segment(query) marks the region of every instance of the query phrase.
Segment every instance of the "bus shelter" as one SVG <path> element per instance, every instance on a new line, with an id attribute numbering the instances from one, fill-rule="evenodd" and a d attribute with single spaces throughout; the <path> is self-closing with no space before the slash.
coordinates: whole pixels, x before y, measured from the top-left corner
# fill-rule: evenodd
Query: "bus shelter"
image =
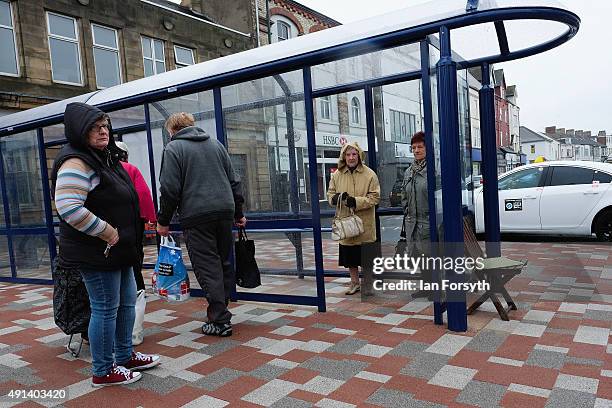
<path id="1" fill-rule="evenodd" d="M 467 68 L 480 67 L 479 109 L 481 128 L 487 255 L 496 257 L 500 254 L 494 97 L 491 81 L 491 64 L 523 58 L 552 49 L 574 37 L 580 25 L 579 17 L 558 3 L 546 0 L 436 0 L 359 22 L 341 26 L 112 87 L 0 118 L 0 181 L 1 187 L 0 248 L 4 256 L 0 265 L 0 281 L 50 284 L 51 261 L 57 256 L 57 219 L 50 193 L 49 170 L 56 152 L 66 142 L 63 133 L 63 114 L 66 104 L 79 101 L 94 105 L 109 113 L 116 136 L 130 147 L 130 161 L 141 169 L 151 189 L 157 206 L 159 173 L 163 148 L 169 138 L 162 124 L 175 111 L 193 112 L 198 125 L 226 146 L 243 181 L 249 232 L 258 242 L 260 267 L 273 276 L 290 276 L 301 281 L 292 292 L 275 290 L 278 282 L 272 280 L 258 289 L 236 292 L 236 299 L 317 306 L 322 313 L 326 309 L 325 276 L 339 275 L 328 231 L 333 209 L 328 206 L 325 193 L 342 145 L 357 140 L 367 153 L 367 165 L 378 173 L 383 196 L 377 211 L 377 233 L 383 249 L 396 241 L 402 212 L 397 196 L 398 182 L 411 159 L 410 136 L 419 129 L 426 133 L 431 237 L 433 242 L 444 242 L 449 255 L 459 256 L 463 242 L 463 214 L 471 208 L 471 158 Z M 442 313 L 446 309 L 449 330 L 467 331 L 465 293 L 454 293 L 444 305 L 438 298 L 434 303 L 435 323 L 442 324 Z M 450 279 L 460 281 L 463 277 L 453 273 Z M 178 224 L 173 224 L 170 229 L 180 233 Z"/>

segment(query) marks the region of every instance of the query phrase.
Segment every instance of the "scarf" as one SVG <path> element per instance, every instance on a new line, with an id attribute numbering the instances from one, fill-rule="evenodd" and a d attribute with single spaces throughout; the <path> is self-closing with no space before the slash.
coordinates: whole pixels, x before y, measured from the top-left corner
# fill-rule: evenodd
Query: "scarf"
<path id="1" fill-rule="evenodd" d="M 425 158 L 421 160 L 416 160 L 412 163 L 411 168 L 412 173 L 414 174 L 419 173 L 425 168 L 427 163 Z"/>

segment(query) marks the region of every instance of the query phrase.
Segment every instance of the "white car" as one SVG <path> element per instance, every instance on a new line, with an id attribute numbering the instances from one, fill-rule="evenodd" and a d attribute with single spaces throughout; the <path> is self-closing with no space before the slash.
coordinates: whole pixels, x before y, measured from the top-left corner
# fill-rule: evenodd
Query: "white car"
<path id="1" fill-rule="evenodd" d="M 499 179 L 499 198 L 500 230 L 504 233 L 522 233 L 556 235 L 589 236 L 595 234 L 601 241 L 612 241 L 612 164 L 586 161 L 548 161 L 519 167 L 501 175 Z M 479 188 L 474 191 L 475 200 L 476 232 L 483 233 L 485 229 L 484 223 L 483 188 Z"/>

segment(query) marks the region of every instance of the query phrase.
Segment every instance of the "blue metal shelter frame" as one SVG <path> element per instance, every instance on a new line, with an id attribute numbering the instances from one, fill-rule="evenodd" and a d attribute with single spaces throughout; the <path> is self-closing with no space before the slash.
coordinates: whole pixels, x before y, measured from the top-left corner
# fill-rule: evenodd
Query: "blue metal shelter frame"
<path id="1" fill-rule="evenodd" d="M 494 96 L 490 80 L 490 65 L 534 55 L 556 47 L 572 38 L 579 28 L 580 18 L 566 9 L 542 5 L 511 6 L 495 8 L 479 6 L 479 0 L 467 0 L 465 13 L 327 47 L 235 70 L 176 84 L 171 88 L 151 90 L 123 98 L 101 102 L 96 106 L 109 112 L 144 104 L 145 124 L 115 130 L 121 134 L 129 131 L 146 130 L 152 188 L 155 192 L 151 116 L 150 109 L 156 102 L 196 92 L 212 90 L 214 98 L 214 114 L 218 139 L 227 147 L 221 87 L 295 70 L 302 70 L 307 134 L 311 197 L 318 197 L 317 166 L 313 99 L 348 91 L 361 90 L 365 93 L 367 135 L 370 167 L 376 169 L 376 146 L 373 107 L 373 88 L 394 83 L 418 79 L 422 80 L 423 116 L 427 145 L 428 177 L 434 178 L 433 119 L 431 73 L 435 73 L 437 82 L 440 147 L 444 224 L 443 236 L 438 236 L 434 191 L 434 187 L 430 185 L 431 240 L 459 244 L 463 242 L 461 195 L 458 165 L 460 161 L 457 89 L 457 70 L 480 66 L 482 70 L 482 88 L 480 92 L 480 111 L 482 123 L 483 175 L 487 181 L 484 192 L 487 251 L 490 256 L 499 254 L 499 217 L 497 191 L 497 169 L 495 145 Z M 0 235 L 6 236 L 12 277 L 0 277 L 0 281 L 48 284 L 49 280 L 17 277 L 13 238 L 18 235 L 47 235 L 51 259 L 56 256 L 55 229 L 50 201 L 45 148 L 59 143 L 44 143 L 44 127 L 60 123 L 63 119 L 63 107 L 70 101 L 91 101 L 96 92 L 53 104 L 60 107 L 45 113 L 40 107 L 32 110 L 32 115 L 15 114 L 0 118 L 0 138 L 36 129 L 44 201 L 45 227 L 26 228 L 12 227 L 3 153 L 0 149 L 0 180 L 5 226 L 0 229 Z M 415 42 L 420 42 L 421 66 L 419 70 L 320 89 L 313 90 L 311 66 Z M 319 311 L 326 310 L 321 227 L 321 213 L 318 200 L 312 199 L 311 217 L 283 217 L 288 214 L 273 214 L 273 218 L 251 214 L 249 227 L 255 229 L 312 232 L 314 241 L 317 297 L 273 294 L 235 293 L 237 299 L 317 306 Z M 451 51 L 452 30 L 484 23 L 494 23 L 500 53 L 464 61 Z M 504 22 L 516 20 L 543 20 L 557 22 L 568 27 L 563 33 L 537 45 L 514 51 L 510 49 Z M 449 330 L 467 331 L 465 294 L 456 294 L 445 305 L 437 298 L 434 304 L 435 323 L 442 324 L 442 313 L 446 308 Z M 432 43 L 439 44 L 440 58 L 435 67 L 431 69 L 429 48 Z M 401 214 L 401 209 L 379 209 L 377 215 Z"/>

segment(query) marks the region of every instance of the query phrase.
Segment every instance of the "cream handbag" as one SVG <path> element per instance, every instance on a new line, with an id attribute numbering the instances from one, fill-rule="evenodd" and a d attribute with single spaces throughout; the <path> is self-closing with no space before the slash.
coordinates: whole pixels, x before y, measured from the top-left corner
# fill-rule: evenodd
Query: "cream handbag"
<path id="1" fill-rule="evenodd" d="M 360 217 L 354 214 L 354 210 L 350 207 L 350 215 L 342 217 L 340 216 L 342 208 L 342 202 L 341 197 L 338 197 L 338 201 L 336 210 L 336 214 L 332 226 L 331 239 L 337 241 L 352 238 L 362 234 L 364 231 L 363 222 Z"/>

